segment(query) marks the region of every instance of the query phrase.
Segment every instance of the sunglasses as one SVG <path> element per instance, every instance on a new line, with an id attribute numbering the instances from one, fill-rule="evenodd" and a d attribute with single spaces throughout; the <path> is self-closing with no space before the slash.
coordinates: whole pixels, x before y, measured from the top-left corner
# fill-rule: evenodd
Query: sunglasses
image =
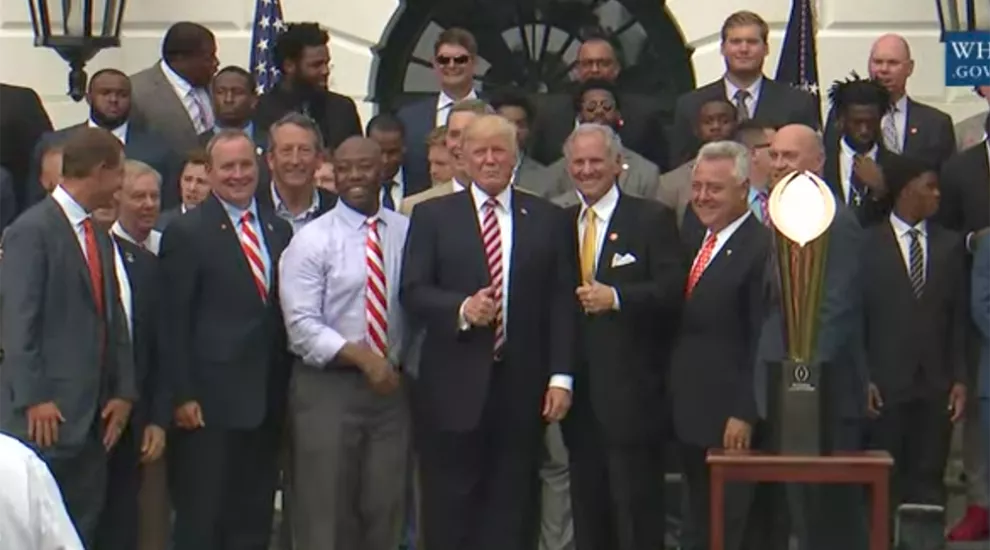
<path id="1" fill-rule="evenodd" d="M 470 58 L 470 55 L 460 55 L 453 57 L 441 55 L 437 55 L 435 60 L 438 65 L 444 66 L 452 64 L 455 65 L 463 65 L 469 62 Z"/>

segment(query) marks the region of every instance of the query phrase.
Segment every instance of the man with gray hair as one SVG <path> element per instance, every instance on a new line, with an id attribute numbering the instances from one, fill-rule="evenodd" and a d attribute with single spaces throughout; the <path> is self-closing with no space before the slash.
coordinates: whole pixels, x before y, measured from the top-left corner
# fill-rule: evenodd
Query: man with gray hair
<path id="1" fill-rule="evenodd" d="M 567 209 L 566 249 L 577 255 L 573 262 L 580 266 L 581 279 L 575 292 L 582 311 L 575 312 L 578 342 L 573 381 L 580 388 L 571 411 L 561 424 L 570 457 L 570 481 L 577 548 L 628 550 L 664 548 L 664 464 L 666 423 L 657 420 L 665 416 L 664 379 L 675 327 L 672 321 L 683 302 L 684 265 L 673 212 L 655 202 L 621 193 L 615 181 L 621 169 L 621 155 L 608 127 L 584 123 L 566 140 L 565 153 L 577 203 Z"/>
<path id="2" fill-rule="evenodd" d="M 117 219 L 110 230 L 112 234 L 157 255 L 159 250 L 161 232 L 155 229 L 161 208 L 161 193 L 162 181 L 161 176 L 154 168 L 143 162 L 135 160 L 127 160 L 125 164 L 125 173 L 121 189 L 114 195 L 117 208 Z"/>
<path id="3" fill-rule="evenodd" d="M 680 329 L 670 361 L 669 391 L 675 433 L 682 446 L 683 471 L 688 498 L 681 544 L 685 550 L 706 550 L 709 546 L 709 475 L 705 457 L 709 449 L 749 450 L 758 416 L 754 391 L 753 364 L 763 320 L 765 271 L 771 243 L 770 235 L 748 208 L 750 152 L 741 144 L 722 140 L 703 145 L 693 166 L 691 208 L 685 215 L 681 235 L 693 259 L 685 288 L 685 302 L 681 310 Z M 746 528 L 750 490 L 735 484 L 726 488 L 725 503 L 726 548 L 739 548 Z"/>

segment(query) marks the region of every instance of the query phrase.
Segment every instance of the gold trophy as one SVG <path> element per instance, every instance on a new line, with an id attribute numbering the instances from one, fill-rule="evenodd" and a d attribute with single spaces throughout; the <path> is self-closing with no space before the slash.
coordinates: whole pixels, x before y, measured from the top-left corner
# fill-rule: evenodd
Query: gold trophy
<path id="1" fill-rule="evenodd" d="M 827 367 L 817 362 L 814 356 L 817 342 L 819 313 L 824 287 L 824 277 L 829 235 L 828 230 L 835 216 L 837 205 L 831 189 L 820 177 L 809 172 L 791 172 L 775 185 L 769 198 L 768 210 L 775 232 L 775 253 L 786 357 L 769 365 L 768 412 L 772 444 L 779 453 L 820 455 L 828 450 L 821 424 L 825 416 L 822 409 L 826 401 L 822 395 L 827 382 Z"/>

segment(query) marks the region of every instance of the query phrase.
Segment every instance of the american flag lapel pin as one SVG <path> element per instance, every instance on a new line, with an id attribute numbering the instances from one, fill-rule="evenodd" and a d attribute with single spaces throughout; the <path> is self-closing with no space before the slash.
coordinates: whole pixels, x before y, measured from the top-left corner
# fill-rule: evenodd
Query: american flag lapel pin
<path id="1" fill-rule="evenodd" d="M 525 208 L 521 208 L 520 211 L 520 213 L 524 216 L 528 215 L 528 210 Z"/>
<path id="2" fill-rule="evenodd" d="M 918 133 L 918 131 L 917 127 L 911 127 L 909 131 L 911 135 L 912 134 L 913 135 Z"/>
<path id="3" fill-rule="evenodd" d="M 273 231 L 273 225 L 270 223 L 269 223 L 265 225 L 269 231 Z"/>
<path id="4" fill-rule="evenodd" d="M 130 252 L 126 252 L 125 254 L 125 258 L 128 263 L 133 263 L 134 261 L 134 257 L 132 253 Z"/>
<path id="5" fill-rule="evenodd" d="M 729 256 L 731 256 L 733 252 L 732 249 L 727 249 L 726 251 L 726 255 Z"/>
<path id="6" fill-rule="evenodd" d="M 220 227 L 221 227 L 222 230 L 226 230 L 227 229 L 227 225 L 226 223 L 222 223 Z"/>
<path id="7" fill-rule="evenodd" d="M 618 234 L 613 232 L 609 234 L 609 240 L 614 242 L 615 241 L 618 239 Z"/>

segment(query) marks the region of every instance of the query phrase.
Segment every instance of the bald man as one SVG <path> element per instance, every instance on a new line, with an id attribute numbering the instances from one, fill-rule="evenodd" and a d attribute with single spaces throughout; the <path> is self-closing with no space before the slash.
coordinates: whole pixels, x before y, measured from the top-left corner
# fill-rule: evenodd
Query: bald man
<path id="1" fill-rule="evenodd" d="M 865 419 L 867 378 L 864 343 L 862 339 L 863 312 L 859 286 L 859 253 L 862 230 L 852 211 L 839 202 L 829 233 L 823 299 L 818 313 L 820 330 L 814 359 L 827 369 L 830 382 L 823 398 L 829 401 L 821 426 L 830 436 L 836 451 L 860 450 L 862 441 L 862 424 Z M 865 503 L 861 489 L 854 486 L 795 485 L 787 490 L 790 509 L 803 511 L 803 521 L 790 520 L 795 526 L 805 524 L 808 531 L 796 533 L 802 539 L 801 548 L 812 550 L 860 550 L 866 547 Z M 801 125 L 788 125 L 776 132 L 771 147 L 772 171 L 771 182 L 777 182 L 792 171 L 808 171 L 821 176 L 824 163 L 824 144 L 812 128 Z M 761 415 L 766 423 L 766 382 L 768 365 L 785 357 L 785 351 L 778 292 L 770 292 L 773 303 L 769 307 L 760 342 L 756 372 L 757 400 Z M 783 513 L 783 501 L 773 499 L 774 488 L 761 486 L 757 489 L 755 509 L 760 517 L 750 519 L 762 523 L 749 530 L 763 534 L 768 540 L 753 548 L 786 549 L 787 529 L 780 521 L 788 518 Z"/>
<path id="2" fill-rule="evenodd" d="M 986 108 L 979 112 L 961 121 L 955 125 L 955 132 L 957 140 L 957 148 L 960 152 L 982 142 L 986 137 L 985 127 L 987 119 L 990 114 Z M 990 107 L 990 85 L 976 86 L 973 91 L 982 99 L 986 106 Z"/>
<path id="3" fill-rule="evenodd" d="M 876 79 L 888 89 L 891 95 L 892 110 L 882 117 L 881 126 L 884 146 L 892 152 L 918 158 L 940 165 L 956 151 L 956 137 L 951 117 L 943 111 L 916 101 L 907 95 L 907 82 L 913 73 L 915 65 L 908 42 L 902 36 L 895 34 L 886 34 L 877 39 L 871 47 L 868 63 L 870 78 Z M 835 123 L 834 112 L 830 112 L 825 143 L 832 143 L 839 139 L 840 132 Z"/>

